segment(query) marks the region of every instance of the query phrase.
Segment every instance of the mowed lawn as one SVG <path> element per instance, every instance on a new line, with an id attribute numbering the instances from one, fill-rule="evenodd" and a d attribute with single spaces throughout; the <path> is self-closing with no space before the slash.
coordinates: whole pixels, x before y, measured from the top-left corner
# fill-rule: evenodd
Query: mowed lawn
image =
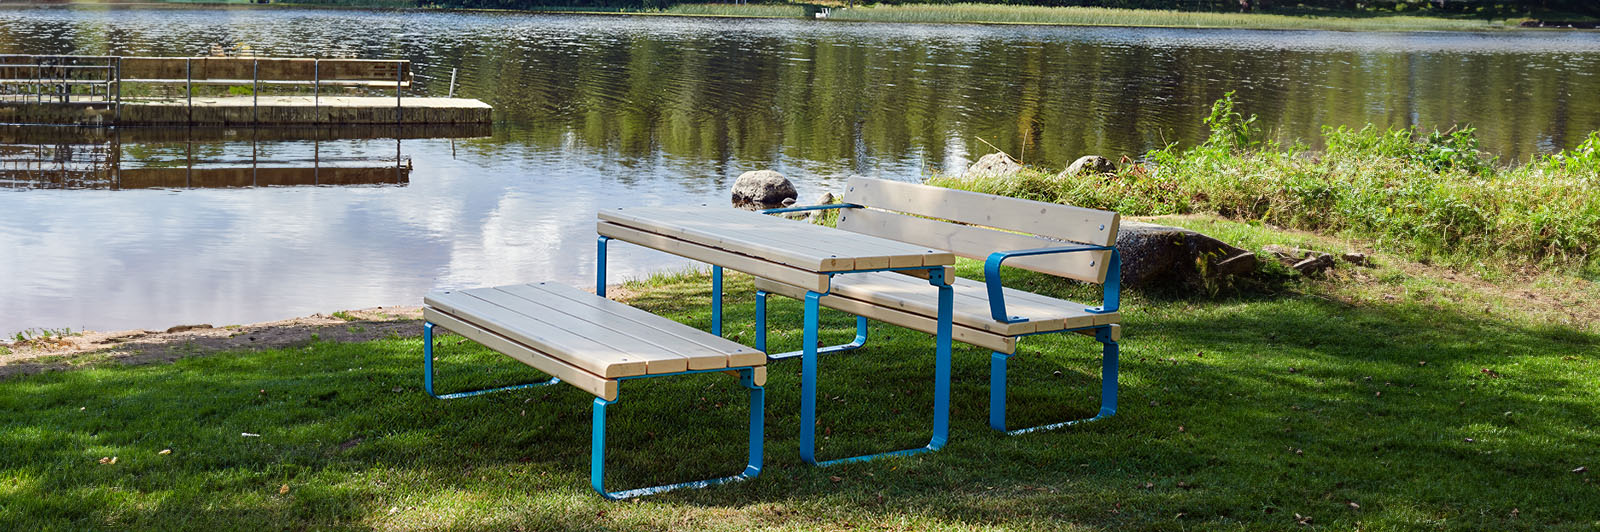
<path id="1" fill-rule="evenodd" d="M 826 468 L 806 466 L 797 459 L 798 360 L 774 363 L 769 383 L 765 471 L 751 482 L 614 503 L 599 499 L 587 486 L 591 396 L 565 385 L 450 401 L 433 400 L 421 391 L 421 343 L 415 336 L 349 344 L 314 341 L 302 348 L 193 357 L 168 365 L 90 368 L 0 381 L 0 530 L 687 530 L 1290 530 L 1594 530 L 1600 524 L 1600 339 L 1593 327 L 1537 323 L 1504 309 L 1442 303 L 1420 293 L 1449 283 L 1409 280 L 1382 265 L 1367 288 L 1381 291 L 1390 282 L 1401 296 L 1374 302 L 1340 297 L 1337 282 L 1288 279 L 1278 286 L 1200 298 L 1182 291 L 1126 294 L 1121 409 L 1108 421 L 1009 438 L 986 428 L 989 352 L 959 344 L 955 352 L 952 438 L 940 453 Z M 623 488 L 731 474 L 743 466 L 747 402 L 735 379 L 714 374 L 626 383 L 612 413 L 611 484 Z M 923 445 L 929 435 L 933 343 L 928 335 L 875 323 L 868 349 L 823 357 L 819 432 L 823 458 Z M 1091 415 L 1097 406 L 1098 344 L 1079 335 L 1029 337 L 1012 363 L 1011 423 L 1021 426 Z M 542 378 L 531 370 L 452 335 L 440 338 L 440 386 L 444 391 Z M 631 303 L 703 328 L 709 326 L 708 276 L 688 273 L 631 284 Z M 730 276 L 728 336 L 751 342 L 753 301 L 748 277 Z M 797 349 L 800 304 L 774 297 L 774 348 Z M 851 318 L 825 310 L 825 343 L 843 343 L 853 334 Z M 1021 275 L 1018 286 L 1082 299 L 1084 288 Z"/>

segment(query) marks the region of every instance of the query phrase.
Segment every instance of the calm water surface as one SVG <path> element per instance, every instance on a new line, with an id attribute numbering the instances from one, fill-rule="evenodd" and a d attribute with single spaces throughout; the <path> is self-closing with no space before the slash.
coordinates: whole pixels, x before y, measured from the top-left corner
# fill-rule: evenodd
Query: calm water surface
<path id="1" fill-rule="evenodd" d="M 1061 166 L 1082 154 L 1135 155 L 1168 142 L 1194 142 L 1205 134 L 1200 120 L 1221 93 L 1237 89 L 1242 107 L 1281 140 L 1315 140 L 1321 125 L 1475 126 L 1486 148 L 1511 161 L 1569 146 L 1600 126 L 1600 32 L 1388 33 L 888 25 L 825 22 L 314 10 L 48 9 L 0 9 L 0 53 L 191 55 L 242 44 L 263 55 L 407 58 L 419 63 L 419 93 L 444 95 L 451 68 L 459 68 L 458 94 L 495 104 L 498 121 L 490 131 L 430 135 L 424 132 L 301 135 L 251 130 L 99 133 L 81 141 L 0 125 L 0 205 L 0 334 L 32 327 L 114 329 L 202 322 L 224 325 L 368 306 L 417 303 L 427 289 L 553 279 L 585 287 L 593 279 L 595 210 L 640 204 L 725 203 L 732 180 L 742 171 L 772 167 L 793 178 L 807 201 L 855 174 L 906 180 L 962 167 L 993 144 L 1034 164 Z M 688 266 L 685 261 L 623 245 L 613 254 L 612 273 L 621 277 Z M 123 174 L 115 184 L 92 178 L 80 168 L 105 163 L 114 151 Z"/>

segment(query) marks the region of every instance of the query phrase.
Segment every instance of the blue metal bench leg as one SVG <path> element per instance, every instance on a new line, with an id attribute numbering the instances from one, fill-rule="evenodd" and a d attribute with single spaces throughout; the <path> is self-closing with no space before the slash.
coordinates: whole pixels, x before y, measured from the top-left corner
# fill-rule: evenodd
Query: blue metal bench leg
<path id="1" fill-rule="evenodd" d="M 714 265 L 712 269 L 713 284 L 712 303 L 712 322 L 711 333 L 720 337 L 722 335 L 723 315 L 723 267 Z"/>
<path id="2" fill-rule="evenodd" d="M 870 460 L 890 456 L 907 456 L 938 450 L 948 442 L 952 332 L 951 327 L 953 288 L 945 282 L 942 268 L 931 270 L 929 282 L 939 288 L 939 314 L 936 329 L 936 365 L 933 433 L 928 445 L 922 447 L 818 462 L 815 457 L 817 355 L 818 301 L 823 294 L 808 291 L 805 302 L 805 323 L 802 354 L 801 431 L 799 444 L 801 457 L 805 462 L 819 466 Z"/>
<path id="3" fill-rule="evenodd" d="M 766 320 L 767 304 L 770 293 L 758 290 L 756 294 L 756 349 L 763 352 L 767 352 L 767 324 Z M 868 339 L 868 320 L 864 317 L 856 316 L 856 335 L 853 341 L 849 343 L 819 348 L 817 354 L 828 354 L 855 350 L 864 346 Z M 803 350 L 768 355 L 768 361 L 799 357 L 803 355 Z"/>
<path id="4" fill-rule="evenodd" d="M 1051 430 L 1071 425 L 1089 422 L 1113 416 L 1117 406 L 1119 344 L 1110 338 L 1110 327 L 1103 327 L 1096 330 L 1096 339 L 1103 344 L 1101 406 L 1099 412 L 1092 417 L 1021 429 L 1006 430 L 1006 376 L 1008 359 L 1013 355 L 993 351 L 991 362 L 990 404 L 990 425 L 993 429 L 1005 432 L 1010 435 L 1017 435 L 1031 432 Z"/>
<path id="5" fill-rule="evenodd" d="M 747 467 L 740 473 L 732 476 L 658 486 L 619 491 L 607 491 L 604 484 L 606 417 L 607 406 L 615 402 L 595 398 L 592 419 L 591 460 L 590 485 L 600 495 L 611 500 L 618 500 L 661 493 L 684 488 L 703 488 L 731 482 L 749 480 L 758 476 L 763 467 L 764 409 L 764 388 L 754 383 L 754 370 L 748 368 L 739 370 L 742 385 L 748 389 L 751 402 L 749 420 L 749 446 Z"/>
<path id="6" fill-rule="evenodd" d="M 434 390 L 433 345 L 435 324 L 425 321 L 423 338 L 424 344 L 424 384 L 426 392 L 431 396 L 438 399 L 453 399 L 480 395 L 497 392 L 545 386 L 562 382 L 557 378 L 552 378 L 545 381 L 507 386 L 495 388 L 438 395 Z"/>
<path id="7" fill-rule="evenodd" d="M 606 295 L 607 243 L 611 238 L 604 236 L 598 236 L 597 243 L 596 294 L 602 297 Z"/>

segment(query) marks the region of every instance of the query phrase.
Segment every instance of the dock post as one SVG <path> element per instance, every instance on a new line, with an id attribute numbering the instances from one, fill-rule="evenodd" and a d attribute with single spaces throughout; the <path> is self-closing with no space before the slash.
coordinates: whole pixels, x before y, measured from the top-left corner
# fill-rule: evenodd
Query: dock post
<path id="1" fill-rule="evenodd" d="M 122 79 L 121 75 L 122 57 L 117 55 L 116 62 L 116 66 L 114 74 L 115 78 L 115 86 L 116 88 L 114 121 L 120 125 L 120 121 L 122 93 Z M 119 184 L 120 182 L 120 170 L 119 172 Z"/>
<path id="2" fill-rule="evenodd" d="M 314 111 L 314 116 L 320 116 L 320 105 L 319 101 L 320 91 L 320 58 L 314 58 L 314 80 L 313 87 L 314 93 L 313 97 Z"/>
<path id="3" fill-rule="evenodd" d="M 259 59 L 253 59 L 252 90 L 253 100 L 252 109 L 252 122 L 259 125 Z"/>
<path id="4" fill-rule="evenodd" d="M 452 74 L 449 86 L 448 94 L 449 99 L 454 97 L 454 91 L 456 83 L 457 75 L 457 68 L 452 68 Z"/>
<path id="5" fill-rule="evenodd" d="M 396 61 L 397 84 L 396 87 L 396 122 L 397 126 L 402 124 L 401 111 L 402 113 L 401 95 L 402 85 L 404 77 L 403 72 L 404 63 L 400 61 Z"/>
<path id="6" fill-rule="evenodd" d="M 193 91 L 192 84 L 192 58 L 185 57 L 186 71 L 186 91 L 187 113 L 187 120 L 191 126 L 193 125 L 192 106 L 192 95 Z"/>

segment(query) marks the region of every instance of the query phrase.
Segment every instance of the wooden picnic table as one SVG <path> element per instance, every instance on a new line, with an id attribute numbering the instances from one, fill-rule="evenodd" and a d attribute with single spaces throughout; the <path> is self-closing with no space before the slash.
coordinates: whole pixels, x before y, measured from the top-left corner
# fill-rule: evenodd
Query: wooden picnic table
<path id="1" fill-rule="evenodd" d="M 713 265 L 713 308 L 712 333 L 721 335 L 722 269 L 727 268 L 806 289 L 803 346 L 797 354 L 802 360 L 801 457 L 809 463 L 822 465 L 939 450 L 948 439 L 953 292 L 950 283 L 955 256 L 950 252 L 770 215 L 726 207 L 697 206 L 627 207 L 598 212 L 597 294 L 605 295 L 607 242 L 613 238 Z M 817 346 L 819 299 L 829 293 L 831 278 L 836 275 L 894 270 L 926 279 L 938 293 L 934 422 L 933 437 L 926 447 L 820 462 L 814 459 L 817 358 L 822 349 Z M 858 318 L 858 339 L 865 341 L 865 318 Z M 764 333 L 756 338 L 756 349 L 766 352 Z M 765 305 L 757 305 L 757 320 L 765 320 Z M 768 353 L 769 359 L 785 358 Z"/>

